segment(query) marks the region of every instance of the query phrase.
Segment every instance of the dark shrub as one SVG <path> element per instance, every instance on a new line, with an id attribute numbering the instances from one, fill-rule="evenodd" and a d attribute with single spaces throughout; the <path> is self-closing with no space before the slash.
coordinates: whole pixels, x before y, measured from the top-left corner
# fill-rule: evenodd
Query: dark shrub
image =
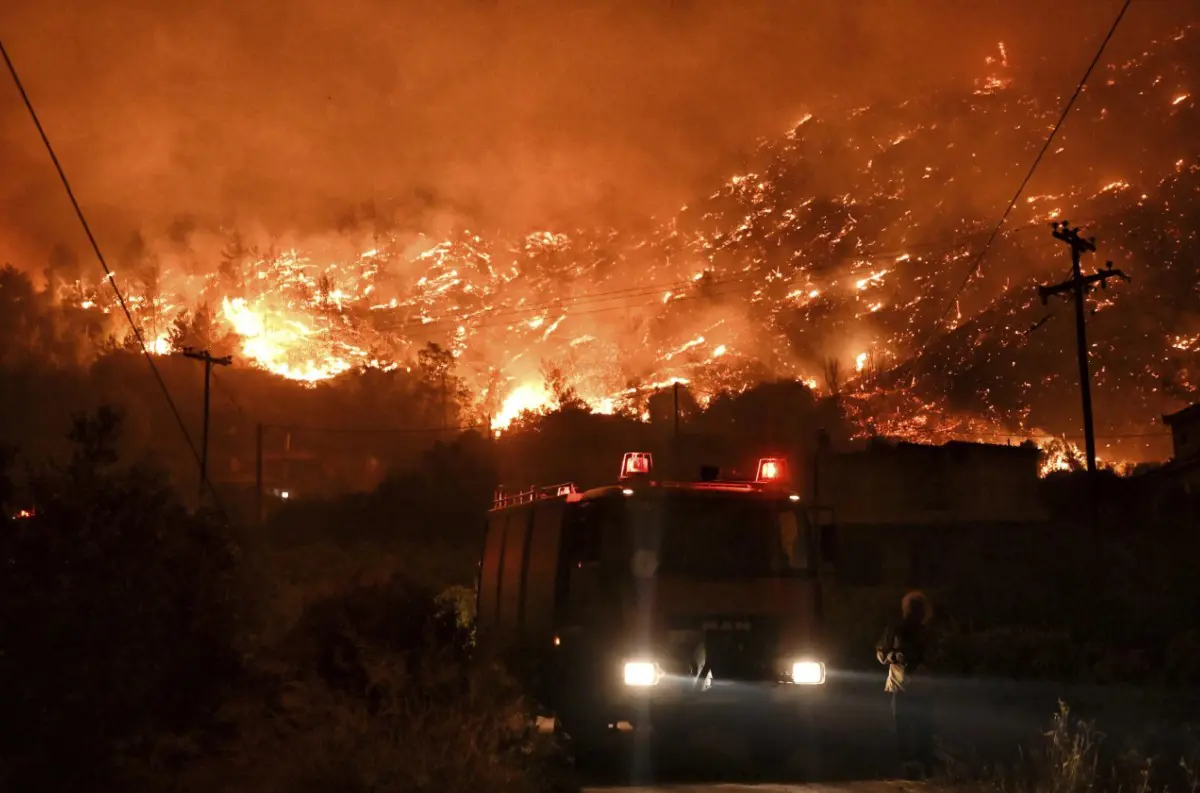
<path id="1" fill-rule="evenodd" d="M 0 721 L 0 788 L 8 790 L 80 790 L 102 785 L 114 772 L 118 759 L 150 736 L 193 726 L 213 706 L 215 689 L 235 665 L 232 651 L 235 623 L 231 596 L 235 556 L 222 526 L 210 516 L 189 514 L 159 471 L 117 467 L 114 449 L 120 419 L 103 409 L 93 417 L 77 418 L 71 437 L 77 448 L 69 463 L 32 474 L 27 500 L 32 516 L 8 520 L 0 536 L 0 691 L 4 692 L 3 717 Z"/>
<path id="2" fill-rule="evenodd" d="M 449 599 L 435 597 L 398 579 L 382 584 L 359 586 L 342 595 L 311 604 L 275 654 L 262 662 L 263 674 L 227 712 L 236 732 L 222 769 L 202 768 L 205 783 L 235 790 L 329 793 L 347 791 L 539 791 L 571 785 L 553 740 L 533 733 L 526 697 L 500 664 L 472 657 L 469 633 Z"/>

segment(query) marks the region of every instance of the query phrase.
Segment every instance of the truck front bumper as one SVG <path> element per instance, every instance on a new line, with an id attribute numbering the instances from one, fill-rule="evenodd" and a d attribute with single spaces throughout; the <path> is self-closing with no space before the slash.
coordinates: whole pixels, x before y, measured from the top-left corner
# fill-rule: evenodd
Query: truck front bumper
<path id="1" fill-rule="evenodd" d="M 608 727 L 622 731 L 684 731 L 711 725 L 728 726 L 796 728 L 818 719 L 826 706 L 827 697 L 825 685 L 799 685 L 788 683 L 744 682 L 723 682 L 704 689 L 694 689 L 691 679 L 665 679 L 656 686 L 625 689 L 614 693 L 607 704 L 604 718 Z"/>

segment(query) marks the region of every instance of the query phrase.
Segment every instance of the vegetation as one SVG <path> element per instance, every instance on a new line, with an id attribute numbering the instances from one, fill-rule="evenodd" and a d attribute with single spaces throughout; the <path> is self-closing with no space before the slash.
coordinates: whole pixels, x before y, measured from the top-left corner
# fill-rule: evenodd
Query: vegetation
<path id="1" fill-rule="evenodd" d="M 105 783 L 118 772 L 118 758 L 137 756 L 154 737 L 201 721 L 237 664 L 236 552 L 225 529 L 210 514 L 189 514 L 159 473 L 143 466 L 119 467 L 115 451 L 119 418 L 109 410 L 76 419 L 71 436 L 76 448 L 68 462 L 34 471 L 22 493 L 10 486 L 10 503 L 23 504 L 26 516 L 12 521 L 0 535 L 0 555 L 5 568 L 0 580 L 0 690 L 6 691 L 0 742 L 0 788 L 15 790 L 77 789 L 87 782 Z"/>
<path id="2" fill-rule="evenodd" d="M 879 532 L 863 537 L 844 537 L 844 545 L 857 541 L 900 561 L 885 567 L 883 576 L 871 586 L 833 586 L 829 593 L 830 623 L 841 666 L 873 669 L 874 659 L 860 648 L 870 647 L 907 588 L 918 586 L 927 590 L 934 600 L 939 643 L 938 672 L 948 676 L 1103 685 L 1140 685 L 1177 689 L 1200 688 L 1200 635 L 1188 621 L 1189 603 L 1200 602 L 1200 581 L 1194 574 L 1192 561 L 1200 550 L 1200 539 L 1194 533 L 1130 522 L 1115 530 L 1096 532 L 1076 524 L 1053 522 L 1034 526 L 922 528 L 920 542 Z"/>
<path id="3" fill-rule="evenodd" d="M 1181 742 L 1138 745 L 1131 737 L 1107 735 L 1099 730 L 1095 722 L 1077 717 L 1066 703 L 1060 702 L 1047 728 L 1014 753 L 1011 748 L 1003 759 L 980 757 L 977 753 L 966 755 L 942 754 L 945 762 L 942 782 L 957 789 L 980 793 L 1116 793 L 1123 790 L 1132 793 L 1196 793 L 1200 788 L 1200 745 L 1192 735 Z"/>
<path id="4" fill-rule="evenodd" d="M 275 601 L 264 596 L 282 584 L 262 562 L 264 546 L 243 546 L 213 514 L 188 512 L 157 470 L 143 465 L 121 465 L 116 452 L 120 416 L 108 410 L 77 418 L 70 437 L 75 449 L 68 463 L 41 468 L 18 481 L 9 467 L 0 478 L 5 510 L 15 515 L 0 538 L 6 571 L 0 579 L 0 689 L 7 692 L 0 745 L 0 789 L 45 791 L 214 789 L 258 791 L 543 790 L 562 787 L 561 761 L 553 744 L 531 733 L 528 702 L 500 664 L 472 656 L 469 630 L 453 591 L 442 599 L 394 574 L 372 583 L 330 583 L 331 594 L 305 597 L 294 617 L 270 612 Z M 421 570 L 425 560 L 413 552 L 405 565 Z"/>
<path id="5" fill-rule="evenodd" d="M 469 633 L 452 606 L 397 578 L 383 583 L 360 586 L 309 605 L 294 628 L 283 639 L 257 659 L 218 715 L 222 732 L 230 736 L 218 762 L 205 761 L 197 751 L 181 776 L 192 789 L 342 793 L 346 791 L 540 791 L 565 788 L 570 778 L 553 740 L 534 734 L 521 690 L 499 664 L 472 656 Z M 148 790 L 158 790 L 180 778 L 172 768 L 151 767 L 141 781 Z"/>
<path id="6" fill-rule="evenodd" d="M 315 417 L 338 416 L 340 426 L 415 428 L 466 421 L 471 407 L 451 356 L 431 345 L 416 355 L 411 370 L 355 372 L 307 390 L 254 370 L 221 371 L 213 401 L 213 459 L 237 459 L 244 478 L 253 462 L 254 422 L 267 422 L 266 449 L 299 448 L 333 460 L 350 448 L 373 465 L 330 488 L 353 494 L 304 494 L 273 506 L 264 523 L 194 509 L 195 468 L 143 360 L 117 343 L 93 361 L 80 346 L 101 342 L 89 316 L 67 329 L 47 319 L 46 298 L 12 270 L 0 270 L 0 378 L 8 385 L 0 397 L 0 502 L 7 528 L 0 536 L 0 691 L 6 692 L 0 730 L 0 790 L 209 789 L 260 791 L 545 790 L 570 785 L 557 746 L 530 733 L 528 697 L 500 664 L 473 654 L 466 614 L 486 509 L 495 486 L 578 480 L 583 486 L 611 480 L 622 451 L 650 448 L 659 464 L 694 471 L 702 462 L 731 461 L 747 470 L 760 449 L 808 460 L 819 428 L 844 441 L 848 431 L 838 399 L 821 399 L 801 383 L 780 382 L 717 396 L 703 408 L 683 389 L 684 438 L 673 438 L 674 399 L 668 391 L 624 408 L 651 420 L 591 414 L 553 366 L 545 373 L 560 408 L 546 415 L 525 415 L 497 441 L 477 431 L 443 434 L 367 433 L 346 439 L 282 426 L 322 423 Z M 1047 482 L 1046 499 L 1059 522 L 1032 533 L 1010 530 L 937 537 L 937 564 L 928 579 L 899 576 L 868 586 L 832 586 L 826 603 L 842 654 L 836 666 L 876 668 L 869 649 L 907 586 L 928 586 L 939 611 L 940 673 L 960 679 L 1046 681 L 1032 699 L 1040 709 L 1062 695 L 1086 713 L 1095 710 L 1082 684 L 1131 685 L 1171 692 L 1156 714 L 1177 723 L 1193 712 L 1190 690 L 1200 685 L 1200 635 L 1184 616 L 1200 598 L 1195 536 L 1151 531 L 1136 520 L 1136 498 L 1127 488 L 1111 500 L 1113 524 L 1138 528 L 1098 536 L 1069 526 L 1075 482 Z M 1004 754 L 1024 736 L 1010 730 L 998 746 L 948 747 L 954 780 L 1010 793 L 1072 793 L 1120 788 L 1194 790 L 1193 761 L 1177 766 L 1185 748 L 1161 742 L 1137 755 L 1155 758 L 1146 773 L 1114 742 L 1063 710 L 1044 741 L 1015 759 Z M 189 424 L 199 417 L 197 370 L 188 362 L 160 357 L 158 363 Z M 211 318 L 199 314 L 174 323 L 175 344 L 212 343 Z M 997 684 L 997 696 L 1031 696 Z M 61 440 L 65 417 L 74 411 L 71 433 Z"/>

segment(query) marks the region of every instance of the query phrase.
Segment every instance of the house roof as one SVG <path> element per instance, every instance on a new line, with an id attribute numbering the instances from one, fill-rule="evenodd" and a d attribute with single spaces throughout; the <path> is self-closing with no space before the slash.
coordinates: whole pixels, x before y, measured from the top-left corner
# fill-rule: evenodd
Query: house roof
<path id="1" fill-rule="evenodd" d="M 1166 425 L 1173 426 L 1180 423 L 1185 423 L 1200 420 L 1200 403 L 1196 403 L 1184 408 L 1181 410 L 1171 414 L 1165 414 L 1161 417 Z"/>
<path id="2" fill-rule="evenodd" d="M 895 448 L 928 453 L 935 451 L 964 452 L 975 451 L 989 453 L 1027 455 L 1038 456 L 1041 450 L 1031 442 L 1024 442 L 1020 444 L 997 444 L 968 441 L 951 440 L 939 445 L 914 443 L 905 441 L 897 444 Z"/>
<path id="3" fill-rule="evenodd" d="M 952 459 L 982 455 L 989 457 L 1000 456 L 1015 459 L 1037 460 L 1042 451 L 1030 441 L 1017 444 L 995 444 L 970 441 L 949 441 L 942 444 L 928 444 L 905 441 L 893 442 L 880 438 L 870 440 L 865 447 L 841 451 L 827 450 L 825 454 L 830 454 L 835 458 L 850 459 L 848 458 L 878 457 L 882 455 L 897 455 L 926 458 L 947 456 Z"/>
<path id="4" fill-rule="evenodd" d="M 1182 460 L 1172 459 L 1161 465 L 1137 475 L 1137 478 L 1151 481 L 1160 478 L 1171 478 L 1177 475 L 1200 467 L 1200 457 L 1191 457 Z"/>

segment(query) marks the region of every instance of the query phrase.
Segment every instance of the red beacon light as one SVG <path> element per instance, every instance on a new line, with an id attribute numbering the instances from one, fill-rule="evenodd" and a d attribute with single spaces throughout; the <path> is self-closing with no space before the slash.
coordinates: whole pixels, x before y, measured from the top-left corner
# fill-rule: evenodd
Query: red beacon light
<path id="1" fill-rule="evenodd" d="M 621 468 L 620 479 L 623 480 L 634 476 L 650 474 L 653 466 L 651 453 L 645 452 L 630 452 L 624 454 Z"/>
<path id="2" fill-rule="evenodd" d="M 785 461 L 779 458 L 761 458 L 758 463 L 756 478 L 756 482 L 778 482 L 784 479 L 786 471 Z"/>

